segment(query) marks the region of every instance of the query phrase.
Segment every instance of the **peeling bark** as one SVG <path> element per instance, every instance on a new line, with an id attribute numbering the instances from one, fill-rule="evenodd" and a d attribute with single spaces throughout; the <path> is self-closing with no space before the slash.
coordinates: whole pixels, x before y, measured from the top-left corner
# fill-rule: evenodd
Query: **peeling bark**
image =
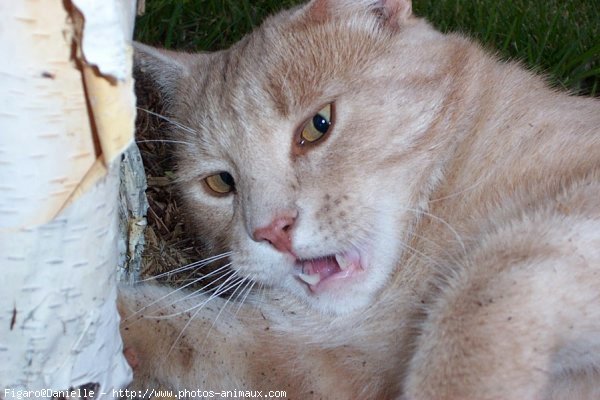
<path id="1" fill-rule="evenodd" d="M 118 201 L 120 152 L 132 141 L 135 110 L 131 76 L 130 41 L 133 12 L 117 12 L 125 8 L 135 10 L 135 2 L 120 0 L 93 0 L 77 1 L 95 12 L 94 16 L 81 10 L 84 31 L 78 31 L 73 24 L 75 10 L 68 1 L 56 0 L 47 1 L 21 0 L 17 1 L 0 1 L 0 50 L 5 61 L 0 66 L 0 269 L 0 391 L 0 397 L 12 398 L 4 389 L 49 390 L 64 391 L 70 388 L 96 388 L 95 399 L 112 396 L 111 389 L 125 386 L 132 376 L 123 351 L 118 329 L 119 319 L 116 307 L 116 276 L 119 257 Z M 78 48 L 83 36 L 97 37 L 97 32 L 86 26 L 102 30 L 111 52 L 120 56 L 100 58 L 102 51 L 94 55 L 95 64 L 90 63 L 85 52 Z M 106 8 L 112 20 L 103 25 Z M 96 41 L 88 45 L 93 49 L 104 44 Z"/>

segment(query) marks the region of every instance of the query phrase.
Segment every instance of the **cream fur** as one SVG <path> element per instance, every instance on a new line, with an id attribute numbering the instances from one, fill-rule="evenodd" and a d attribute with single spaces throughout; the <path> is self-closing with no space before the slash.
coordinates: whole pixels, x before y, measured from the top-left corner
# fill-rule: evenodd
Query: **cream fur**
<path id="1" fill-rule="evenodd" d="M 193 307 L 204 299 L 186 299 L 157 313 L 182 312 L 179 316 L 161 320 L 129 317 L 123 325 L 124 342 L 139 354 L 140 365 L 135 372 L 135 387 L 286 390 L 291 399 L 545 399 L 600 398 L 600 102 L 557 92 L 517 64 L 501 62 L 461 35 L 443 35 L 410 13 L 410 0 L 314 0 L 304 7 L 278 14 L 226 52 L 165 57 L 163 52 L 143 46 L 137 48 L 137 70 L 152 75 L 169 102 L 168 117 L 190 129 L 174 129 L 173 136 L 190 144 L 178 148 L 180 187 L 201 234 L 215 251 L 231 248 L 233 269 L 267 288 L 250 297 L 238 313 L 221 310 L 225 300 L 216 298 L 198 312 Z M 315 295 L 293 275 L 295 258 L 252 236 L 280 215 L 297 215 L 289 234 L 295 257 L 300 260 L 357 250 L 366 271 Z M 332 101 L 335 105 L 335 122 L 325 141 L 308 148 L 295 148 L 294 135 L 301 123 Z M 169 304 L 186 296 L 161 287 L 123 288 L 120 307 L 125 316 L 164 297 L 158 304 Z M 201 179 L 222 170 L 232 174 L 237 193 L 224 197 L 211 196 Z"/>

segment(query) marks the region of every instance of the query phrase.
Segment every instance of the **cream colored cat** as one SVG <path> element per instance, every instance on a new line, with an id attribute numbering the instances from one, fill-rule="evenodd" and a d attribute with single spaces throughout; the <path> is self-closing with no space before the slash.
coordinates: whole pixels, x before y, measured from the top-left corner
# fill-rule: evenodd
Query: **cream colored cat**
<path id="1" fill-rule="evenodd" d="M 155 80 L 169 103 L 166 115 L 173 121 L 181 190 L 200 232 L 216 253 L 230 249 L 232 297 L 244 297 L 251 281 L 262 287 L 240 306 L 222 308 L 226 301 L 150 285 L 123 289 L 121 304 L 124 342 L 137 356 L 134 387 L 183 389 L 284 391 L 290 399 L 600 399 L 600 101 L 561 94 L 515 63 L 501 62 L 461 35 L 443 35 L 412 14 L 410 0 L 316 0 L 276 16 L 228 50 L 210 54 L 182 54 L 138 46 L 137 69 Z"/>

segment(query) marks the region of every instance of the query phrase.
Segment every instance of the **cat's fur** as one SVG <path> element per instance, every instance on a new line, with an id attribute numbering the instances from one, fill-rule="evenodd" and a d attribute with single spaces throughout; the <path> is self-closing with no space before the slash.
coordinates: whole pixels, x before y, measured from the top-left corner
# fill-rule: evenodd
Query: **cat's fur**
<path id="1" fill-rule="evenodd" d="M 195 55 L 165 52 L 138 45 L 137 68 L 157 82 L 168 102 L 167 117 L 191 129 L 174 129 L 173 137 L 189 144 L 177 146 L 181 191 L 201 233 L 216 251 L 231 249 L 232 268 L 268 288 L 244 303 L 239 312 L 219 311 L 225 300 L 215 299 L 202 308 L 193 308 L 207 298 L 182 299 L 186 294 L 168 294 L 169 289 L 151 286 L 122 290 L 120 307 L 125 316 L 157 300 L 170 306 L 158 314 L 183 313 L 168 319 L 126 319 L 123 330 L 124 341 L 139 357 L 134 386 L 174 388 L 284 390 L 291 399 L 600 399 L 600 102 L 550 90 L 542 80 L 515 63 L 501 62 L 461 35 L 443 35 L 412 14 L 410 0 L 314 0 L 307 5 L 276 15 L 227 51 Z M 297 277 L 297 261 L 346 252 L 360 255 L 361 267 L 314 294 Z M 326 139 L 313 146 L 297 146 L 297 128 L 328 103 L 335 103 L 335 122 Z M 208 193 L 202 178 L 226 170 L 235 178 L 236 193 L 219 198 Z M 289 250 L 279 250 L 255 233 L 283 217 L 289 226 L 275 228 L 289 240 Z"/>

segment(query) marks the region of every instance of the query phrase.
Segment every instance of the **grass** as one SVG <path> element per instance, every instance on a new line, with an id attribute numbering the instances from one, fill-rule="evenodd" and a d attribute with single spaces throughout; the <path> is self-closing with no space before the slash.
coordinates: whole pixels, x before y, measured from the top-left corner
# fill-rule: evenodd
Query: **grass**
<path id="1" fill-rule="evenodd" d="M 600 5 L 597 1 L 549 0 L 522 0 L 500 1 L 478 0 L 469 1 L 447 0 L 422 0 L 415 2 L 415 11 L 420 15 L 425 16 L 443 31 L 461 31 L 476 37 L 491 48 L 496 49 L 505 57 L 523 60 L 529 67 L 549 75 L 554 82 L 575 92 L 596 95 L 600 95 Z"/>
<path id="2" fill-rule="evenodd" d="M 279 10 L 301 3 L 297 0 L 256 0 L 252 1 L 244 0 L 146 0 L 146 13 L 136 21 L 136 39 L 150 44 L 161 45 L 167 48 L 177 48 L 189 50 L 216 50 L 225 48 L 239 39 L 257 25 L 267 16 Z"/>
<path id="3" fill-rule="evenodd" d="M 581 94 L 600 96 L 600 5 L 597 0 L 514 0 L 508 1 L 486 0 L 413 0 L 415 14 L 426 17 L 441 31 L 460 31 L 477 38 L 487 46 L 498 51 L 504 58 L 519 59 L 531 68 L 548 75 L 553 83 Z M 268 15 L 287 7 L 304 2 L 293 0 L 146 0 L 146 14 L 137 20 L 136 39 L 149 44 L 188 50 L 215 50 L 225 48 L 248 32 Z"/>

